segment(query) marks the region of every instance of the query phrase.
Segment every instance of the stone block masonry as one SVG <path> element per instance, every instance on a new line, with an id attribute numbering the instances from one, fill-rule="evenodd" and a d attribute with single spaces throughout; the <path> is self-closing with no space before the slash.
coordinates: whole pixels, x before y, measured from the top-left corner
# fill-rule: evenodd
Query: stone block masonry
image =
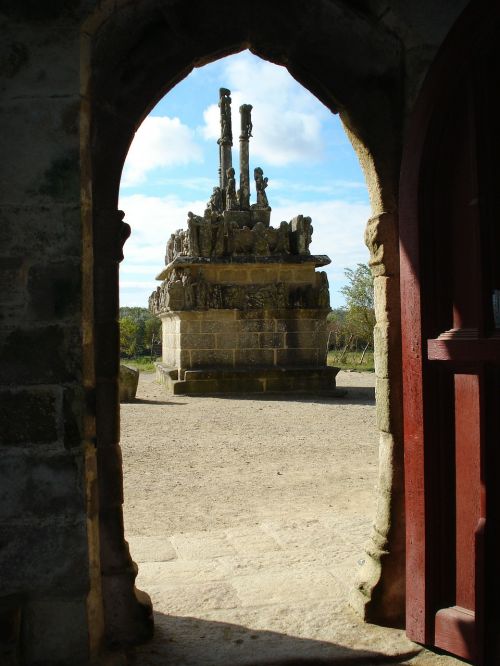
<path id="1" fill-rule="evenodd" d="M 169 367 L 183 370 L 216 365 L 228 368 L 248 367 L 261 365 L 282 366 L 290 364 L 283 361 L 288 351 L 293 365 L 325 366 L 327 335 L 325 324 L 326 310 L 291 311 L 287 310 L 261 310 L 258 319 L 248 318 L 246 312 L 235 310 L 210 310 L 196 312 L 167 312 L 162 315 L 163 349 L 163 362 Z"/>

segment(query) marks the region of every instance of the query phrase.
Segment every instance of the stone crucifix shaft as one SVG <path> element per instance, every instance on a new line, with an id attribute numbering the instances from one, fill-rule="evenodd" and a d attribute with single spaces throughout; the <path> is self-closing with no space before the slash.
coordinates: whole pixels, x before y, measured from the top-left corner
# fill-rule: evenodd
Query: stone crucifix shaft
<path id="1" fill-rule="evenodd" d="M 219 176 L 220 186 L 223 196 L 227 185 L 227 170 L 232 167 L 232 136 L 231 113 L 231 103 L 230 90 L 220 87 L 219 94 L 220 121 L 221 127 L 221 135 L 218 141 L 219 147 Z"/>
<path id="2" fill-rule="evenodd" d="M 246 104 L 240 106 L 241 126 L 241 131 L 239 139 L 240 143 L 240 151 L 239 155 L 240 161 L 240 179 L 239 202 L 241 210 L 248 210 L 250 206 L 249 157 L 249 138 L 253 135 L 251 134 L 252 128 L 251 115 L 252 105 Z"/>

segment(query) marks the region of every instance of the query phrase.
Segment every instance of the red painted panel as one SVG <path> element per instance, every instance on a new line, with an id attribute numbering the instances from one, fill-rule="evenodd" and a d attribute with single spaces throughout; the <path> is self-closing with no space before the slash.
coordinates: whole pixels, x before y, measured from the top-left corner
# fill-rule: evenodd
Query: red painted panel
<path id="1" fill-rule="evenodd" d="M 456 605 L 471 611 L 475 610 L 475 582 L 476 576 L 475 533 L 481 514 L 481 480 L 480 457 L 481 431 L 480 376 L 471 374 L 455 374 L 455 448 L 456 470 Z"/>
<path id="2" fill-rule="evenodd" d="M 476 654 L 475 649 L 476 640 L 475 633 L 475 617 L 474 612 L 458 607 L 450 607 L 439 611 L 436 615 L 435 630 L 435 646 L 468 660 L 473 660 Z"/>
<path id="3" fill-rule="evenodd" d="M 482 401 L 488 399 L 481 381 L 484 368 L 500 362 L 500 340 L 491 335 L 491 290 L 500 286 L 488 280 L 484 270 L 487 256 L 490 263 L 499 245 L 485 242 L 485 186 L 478 174 L 478 128 L 484 120 L 478 109 L 477 86 L 488 60 L 483 54 L 494 48 L 500 14 L 499 3 L 474 2 L 449 37 L 422 90 L 405 140 L 400 189 L 400 243 L 404 426 L 407 539 L 407 635 L 414 640 L 443 648 L 477 664 L 483 663 L 485 620 L 485 564 L 488 540 L 485 519 L 485 490 L 481 473 L 481 458 L 484 454 Z M 492 225 L 497 225 L 498 197 L 491 199 Z M 489 162 L 484 173 L 492 172 Z"/>
<path id="4" fill-rule="evenodd" d="M 477 363 L 480 362 L 493 362 L 500 363 L 500 338 L 495 338 L 459 339 L 455 340 L 447 339 L 431 339 L 427 341 L 427 359 L 432 360 L 460 363 L 467 362 Z"/>
<path id="5" fill-rule="evenodd" d="M 406 521 L 406 631 L 409 638 L 417 642 L 425 643 L 429 641 L 429 622 L 426 613 L 427 604 L 426 595 L 426 527 L 425 514 L 424 431 L 422 365 L 422 344 L 420 310 L 420 278 L 418 270 L 419 262 L 417 221 L 414 217 L 416 201 L 409 201 L 408 209 L 401 211 L 409 222 L 401 230 L 400 256 L 401 260 L 401 307 L 402 329 L 402 363 L 405 370 L 405 377 L 403 385 L 404 422 L 405 511 L 412 519 Z M 408 181 L 416 183 L 419 175 L 415 172 L 407 174 Z"/>

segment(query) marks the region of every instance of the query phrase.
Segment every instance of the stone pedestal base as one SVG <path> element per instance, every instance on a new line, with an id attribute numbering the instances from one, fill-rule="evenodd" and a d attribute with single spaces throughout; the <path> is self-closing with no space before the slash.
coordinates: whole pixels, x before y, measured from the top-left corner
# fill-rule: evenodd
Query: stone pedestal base
<path id="1" fill-rule="evenodd" d="M 332 367 L 264 368 L 183 370 L 173 369 L 162 363 L 156 363 L 156 378 L 174 395 L 250 394 L 288 393 L 305 394 L 338 395 L 343 394 L 337 390 L 335 378 L 340 368 Z"/>
<path id="2" fill-rule="evenodd" d="M 328 309 L 298 309 L 270 310 L 256 309 L 248 311 L 221 309 L 211 309 L 203 311 L 187 311 L 167 312 L 161 315 L 163 346 L 162 362 L 171 369 L 177 369 L 181 372 L 189 370 L 250 370 L 258 368 L 310 368 L 321 369 L 326 366 L 327 346 L 326 314 Z"/>

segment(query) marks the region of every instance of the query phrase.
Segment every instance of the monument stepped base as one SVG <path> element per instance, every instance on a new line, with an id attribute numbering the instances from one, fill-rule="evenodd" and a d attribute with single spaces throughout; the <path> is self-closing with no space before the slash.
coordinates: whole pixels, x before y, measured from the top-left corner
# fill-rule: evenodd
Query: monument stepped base
<path id="1" fill-rule="evenodd" d="M 336 378 L 339 368 L 333 367 L 282 367 L 273 367 L 230 369 L 215 368 L 211 369 L 184 370 L 174 369 L 162 363 L 156 363 L 156 373 L 158 381 L 164 385 L 171 394 L 178 395 L 250 394 L 268 394 L 291 393 L 328 396 L 339 396 L 344 393 L 336 388 Z"/>

